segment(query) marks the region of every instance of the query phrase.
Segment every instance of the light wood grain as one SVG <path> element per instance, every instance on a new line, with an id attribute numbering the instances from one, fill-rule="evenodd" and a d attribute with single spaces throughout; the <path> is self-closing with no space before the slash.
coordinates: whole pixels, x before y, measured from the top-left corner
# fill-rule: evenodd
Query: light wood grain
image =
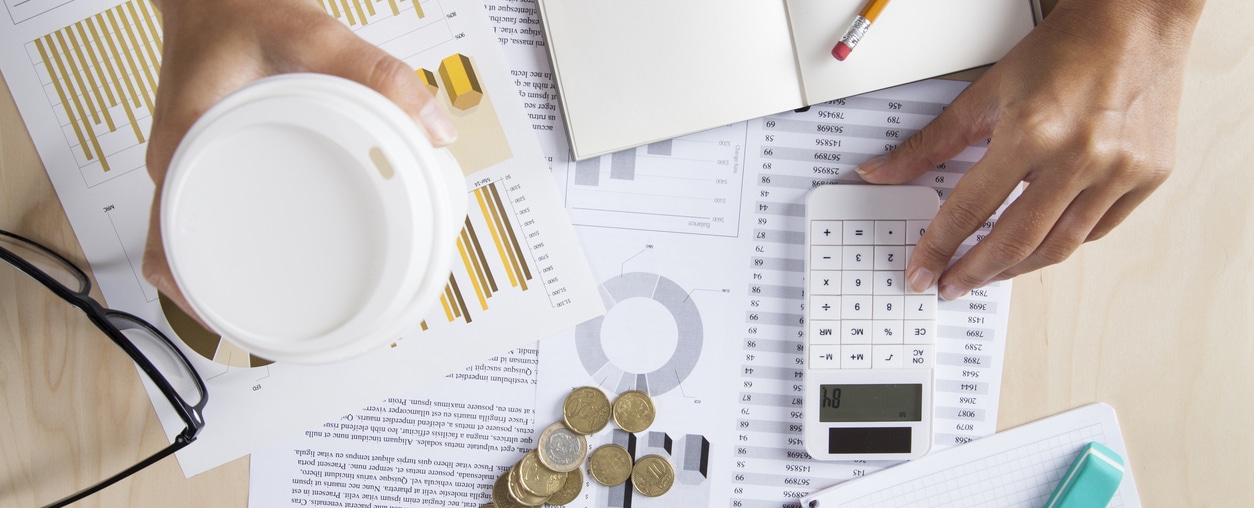
<path id="1" fill-rule="evenodd" d="M 1254 18 L 1254 3 L 1231 0 L 1208 2 L 1191 47 L 1177 133 L 1176 168 L 1169 180 L 1108 237 L 1087 245 L 1063 264 L 1015 279 L 999 424 L 1000 430 L 1093 401 L 1108 401 L 1118 412 L 1141 496 L 1147 506 L 1254 506 L 1254 273 L 1254 122 L 1254 35 L 1247 22 Z"/>
<path id="2" fill-rule="evenodd" d="M 102 462 L 138 459 L 137 450 L 158 447 L 166 439 L 130 360 L 115 354 L 116 345 L 83 339 L 95 332 L 90 323 L 52 319 L 47 309 L 62 306 L 52 294 L 0 274 L 0 507 L 28 507 L 58 499 L 67 493 L 57 487 L 75 477 L 99 477 Z M 0 92 L 0 227 L 40 242 L 84 268 L 88 266 L 5 84 Z M 168 458 L 75 505 L 86 507 L 150 506 L 213 507 L 247 506 L 248 461 L 246 457 L 187 480 L 174 458 Z M 85 460 L 75 464 L 49 463 L 48 457 L 71 453 Z M 99 404 L 105 399 L 126 404 Z"/>
<path id="3" fill-rule="evenodd" d="M 1176 169 L 1169 180 L 1108 237 L 1086 246 L 1064 263 L 1015 279 L 998 429 L 1005 429 L 1094 401 L 1107 401 L 1117 409 L 1142 498 L 1147 506 L 1254 506 L 1254 211 L 1254 66 L 1254 31 L 1249 29 L 1254 3 L 1238 0 L 1212 1 L 1207 5 L 1192 47 L 1178 128 Z M 46 396 L 52 372 L 70 379 L 77 368 L 92 364 L 94 352 L 76 345 L 49 346 L 47 341 L 77 333 L 45 319 L 39 309 L 48 304 L 15 293 L 10 282 L 0 280 L 0 430 L 13 433 L 25 426 L 42 424 L 32 404 Z M 85 265 L 73 235 L 5 87 L 0 92 L 0 227 L 28 235 Z M 247 458 L 186 480 L 173 459 L 168 459 L 84 502 L 82 506 L 246 506 L 248 473 Z M 17 471 L 24 459 L 0 452 L 0 506 L 29 506 L 30 477 Z M 116 425 L 144 430 L 138 439 L 162 439 L 150 407 L 138 404 L 144 410 L 124 412 Z M 134 372 L 124 365 L 94 366 L 109 373 L 110 387 L 134 386 Z M 87 422 L 111 412 L 87 405 L 71 417 Z"/>

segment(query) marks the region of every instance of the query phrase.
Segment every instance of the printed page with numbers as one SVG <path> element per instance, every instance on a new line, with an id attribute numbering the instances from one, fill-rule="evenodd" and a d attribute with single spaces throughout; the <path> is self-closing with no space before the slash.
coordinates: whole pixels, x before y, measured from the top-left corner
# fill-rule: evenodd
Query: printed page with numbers
<path id="1" fill-rule="evenodd" d="M 582 161 L 570 160 L 535 3 L 525 0 L 487 0 L 486 7 L 529 122 L 549 158 L 554 181 L 579 236 L 607 311 L 601 316 L 427 386 L 400 393 L 252 456 L 251 498 L 255 505 L 292 506 L 302 500 L 381 502 L 384 495 L 428 499 L 437 505 L 474 507 L 490 501 L 492 482 L 532 448 L 543 427 L 561 419 L 562 400 L 576 386 L 598 386 L 611 397 L 632 388 L 647 392 L 656 404 L 657 418 L 646 431 L 629 435 L 611 425 L 588 438 L 590 450 L 609 442 L 622 444 L 636 459 L 653 453 L 667 458 L 675 470 L 675 484 L 661 497 L 644 497 L 627 486 L 605 487 L 588 478 L 572 507 L 661 507 L 680 506 L 789 507 L 821 488 L 875 472 L 893 462 L 829 462 L 810 459 L 803 444 L 803 373 L 804 195 L 817 184 L 860 182 L 853 167 L 898 145 L 943 110 L 967 83 L 927 81 L 732 125 Z M 1012 285 L 1003 281 L 938 306 L 936 320 L 934 445 L 935 451 L 994 433 Z M 976 145 L 914 181 L 934 188 L 942 200 L 986 149 Z M 404 471 L 404 486 L 383 478 L 342 481 L 343 467 Z M 989 230 L 997 215 L 963 246 L 964 252 Z M 624 79 L 634 79 L 635 70 L 623 69 Z M 315 492 L 293 495 L 294 486 Z"/>

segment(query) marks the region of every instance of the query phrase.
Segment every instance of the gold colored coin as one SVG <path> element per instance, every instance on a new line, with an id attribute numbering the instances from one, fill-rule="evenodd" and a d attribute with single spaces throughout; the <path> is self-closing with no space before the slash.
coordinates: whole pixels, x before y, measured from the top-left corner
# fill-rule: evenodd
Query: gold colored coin
<path id="1" fill-rule="evenodd" d="M 547 497 L 555 493 L 565 482 L 567 473 L 553 471 L 546 467 L 540 462 L 538 453 L 535 449 L 526 454 L 515 468 L 518 469 L 520 484 L 523 490 L 534 496 Z"/>
<path id="2" fill-rule="evenodd" d="M 579 468 L 587 455 L 587 442 L 585 437 L 572 431 L 561 422 L 555 422 L 543 430 L 539 438 L 536 449 L 541 463 L 550 470 L 561 472 L 568 472 Z"/>
<path id="3" fill-rule="evenodd" d="M 648 455 L 637 461 L 633 469 L 631 477 L 633 487 L 643 495 L 651 497 L 661 496 L 670 490 L 674 482 L 675 477 L 673 468 L 665 458 L 657 455 Z"/>
<path id="4" fill-rule="evenodd" d="M 493 486 L 491 497 L 492 497 L 492 503 L 495 507 L 502 508 L 529 508 L 511 496 L 509 490 L 509 485 L 508 474 L 503 474 L 497 478 Z"/>
<path id="5" fill-rule="evenodd" d="M 582 471 L 578 468 L 568 473 L 564 485 L 548 499 L 547 504 L 556 506 L 565 505 L 575 500 L 581 492 L 584 482 Z"/>
<path id="6" fill-rule="evenodd" d="M 563 405 L 563 420 L 568 427 L 575 432 L 584 435 L 590 435 L 603 429 L 609 422 L 611 410 L 610 403 L 606 395 L 599 388 L 586 386 L 574 389 L 566 398 Z"/>
<path id="7" fill-rule="evenodd" d="M 633 461 L 629 452 L 621 446 L 614 444 L 606 444 L 593 451 L 589 459 L 589 470 L 591 475 L 597 482 L 607 486 L 615 486 L 624 483 L 632 474 Z"/>
<path id="8" fill-rule="evenodd" d="M 520 468 L 517 463 L 509 472 L 507 485 L 509 496 L 523 505 L 532 507 L 541 506 L 546 502 L 549 496 L 536 496 L 525 491 L 521 485 Z"/>
<path id="9" fill-rule="evenodd" d="M 620 394 L 614 402 L 612 412 L 615 423 L 626 432 L 637 433 L 646 430 L 653 422 L 656 416 L 656 410 L 650 397 L 644 391 L 632 390 Z"/>

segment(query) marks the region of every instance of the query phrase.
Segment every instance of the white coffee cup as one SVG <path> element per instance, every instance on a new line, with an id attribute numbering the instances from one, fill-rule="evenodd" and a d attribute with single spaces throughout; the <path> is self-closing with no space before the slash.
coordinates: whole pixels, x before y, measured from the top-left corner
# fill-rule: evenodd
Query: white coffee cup
<path id="1" fill-rule="evenodd" d="M 416 124 L 399 107 L 370 88 L 345 79 L 315 74 L 288 74 L 256 81 L 223 99 L 195 122 L 174 154 L 163 188 L 160 219 L 163 243 L 174 278 L 194 312 L 217 333 L 256 356 L 280 362 L 321 363 L 352 357 L 394 341 L 404 332 L 415 328 L 447 283 L 457 238 L 466 217 L 467 191 L 463 174 L 448 150 L 434 148 Z"/>

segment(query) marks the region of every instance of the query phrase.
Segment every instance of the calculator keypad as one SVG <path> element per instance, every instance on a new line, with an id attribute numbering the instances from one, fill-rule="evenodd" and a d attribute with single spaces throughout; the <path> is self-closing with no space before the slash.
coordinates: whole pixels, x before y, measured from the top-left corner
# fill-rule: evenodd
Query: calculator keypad
<path id="1" fill-rule="evenodd" d="M 933 369 L 937 297 L 935 286 L 922 293 L 912 292 L 905 280 L 905 264 L 929 221 L 873 220 L 812 220 L 810 224 L 810 263 L 808 277 L 807 331 L 810 369 Z"/>

